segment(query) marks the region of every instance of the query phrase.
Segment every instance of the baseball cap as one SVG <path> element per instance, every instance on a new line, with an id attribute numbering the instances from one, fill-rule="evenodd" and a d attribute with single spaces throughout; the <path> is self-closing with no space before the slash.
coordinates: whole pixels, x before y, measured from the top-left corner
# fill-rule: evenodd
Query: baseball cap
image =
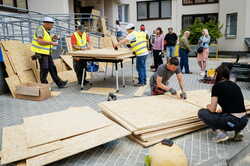
<path id="1" fill-rule="evenodd" d="M 127 30 L 131 29 L 135 27 L 135 25 L 130 23 L 130 25 L 129 23 L 126 27 Z"/>

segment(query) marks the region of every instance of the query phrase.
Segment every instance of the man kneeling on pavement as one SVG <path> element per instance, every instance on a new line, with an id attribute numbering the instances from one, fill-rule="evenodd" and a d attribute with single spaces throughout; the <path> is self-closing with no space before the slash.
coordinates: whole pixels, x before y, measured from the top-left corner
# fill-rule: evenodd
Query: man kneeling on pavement
<path id="1" fill-rule="evenodd" d="M 181 72 L 179 65 L 179 61 L 177 57 L 173 57 L 165 64 L 163 64 L 159 66 L 157 72 L 156 72 L 151 76 L 150 80 L 151 94 L 154 95 L 162 95 L 167 92 L 169 92 L 173 95 L 175 95 L 177 94 L 176 90 L 168 86 L 168 81 L 174 73 L 175 75 L 176 73 L 177 78 L 181 91 L 181 98 L 186 99 L 186 94 L 184 90 L 184 82 L 183 75 Z"/>
<path id="2" fill-rule="evenodd" d="M 71 44 L 73 48 L 73 50 L 87 50 L 92 49 L 91 43 L 89 35 L 85 32 L 85 29 L 83 25 L 81 25 L 77 27 L 77 31 L 73 33 L 73 34 L 71 37 Z M 86 75 L 87 61 L 76 57 L 73 60 L 74 69 L 76 73 L 78 82 L 79 86 L 80 85 L 82 81 L 83 71 L 83 69 L 85 69 L 84 80 L 83 84 L 85 84 L 89 83 L 86 79 Z"/>

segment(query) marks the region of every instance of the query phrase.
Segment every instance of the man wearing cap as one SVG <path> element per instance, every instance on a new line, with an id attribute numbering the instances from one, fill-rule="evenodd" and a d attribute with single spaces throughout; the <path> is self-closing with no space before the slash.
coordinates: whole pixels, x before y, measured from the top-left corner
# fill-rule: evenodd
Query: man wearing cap
<path id="1" fill-rule="evenodd" d="M 71 44 L 73 48 L 73 50 L 87 50 L 92 48 L 92 47 L 89 35 L 85 32 L 85 29 L 83 25 L 81 25 L 77 27 L 77 31 L 73 33 L 73 34 L 71 37 Z M 87 84 L 88 82 L 86 79 L 86 73 L 87 61 L 78 58 L 74 58 L 73 63 L 74 65 L 74 69 L 76 73 L 78 81 L 79 86 L 80 85 L 82 80 L 83 73 L 83 69 L 85 68 L 85 72 L 84 77 L 85 75 L 84 82 L 82 83 Z"/>
<path id="2" fill-rule="evenodd" d="M 124 44 L 129 44 L 131 48 L 131 49 L 136 56 L 136 67 L 138 74 L 138 84 L 137 82 L 136 86 L 141 86 L 146 85 L 147 80 L 146 71 L 146 59 L 148 54 L 149 54 L 147 45 L 148 37 L 147 39 L 147 34 L 144 32 L 139 32 L 135 31 L 135 26 L 132 24 L 128 24 L 126 27 L 128 34 L 126 38 L 120 41 L 119 42 L 116 46 L 116 47 Z"/>
<path id="3" fill-rule="evenodd" d="M 38 58 L 40 66 L 40 77 L 41 83 L 45 83 L 46 84 L 48 83 L 47 78 L 49 72 L 53 80 L 59 88 L 63 88 L 67 85 L 67 81 L 63 81 L 58 77 L 57 70 L 52 58 L 51 54 L 51 50 L 53 46 L 58 46 L 58 43 L 54 41 L 57 40 L 57 36 L 53 35 L 55 36 L 50 35 L 50 31 L 53 27 L 54 23 L 53 19 L 49 17 L 45 17 L 43 21 L 43 25 L 38 27 L 35 32 L 33 36 L 33 39 L 31 49 L 35 53 L 35 57 Z"/>

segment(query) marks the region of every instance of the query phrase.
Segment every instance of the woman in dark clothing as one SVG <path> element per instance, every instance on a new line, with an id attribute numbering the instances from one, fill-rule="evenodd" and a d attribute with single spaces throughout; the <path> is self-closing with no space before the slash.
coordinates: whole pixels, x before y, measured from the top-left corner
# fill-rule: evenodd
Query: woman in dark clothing
<path id="1" fill-rule="evenodd" d="M 240 88 L 237 84 L 229 80 L 230 70 L 224 65 L 220 65 L 216 70 L 216 78 L 214 86 L 212 87 L 211 104 L 208 104 L 206 109 L 199 110 L 198 115 L 201 120 L 216 132 L 215 140 L 217 143 L 225 141 L 229 139 L 229 137 L 225 131 L 234 131 L 235 133 L 233 140 L 241 140 L 243 136 L 240 131 L 244 129 L 247 124 L 248 120 L 246 116 L 246 111 L 244 103 L 244 98 Z M 221 109 L 217 109 L 218 104 L 220 105 Z"/>

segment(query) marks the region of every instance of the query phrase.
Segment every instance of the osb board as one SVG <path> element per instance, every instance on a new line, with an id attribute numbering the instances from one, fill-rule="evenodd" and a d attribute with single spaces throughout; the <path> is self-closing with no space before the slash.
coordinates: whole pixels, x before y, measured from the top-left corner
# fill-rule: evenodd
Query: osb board
<path id="1" fill-rule="evenodd" d="M 2 52 L 2 54 L 5 66 L 6 71 L 8 75 L 8 76 L 12 76 L 15 75 L 15 72 L 12 67 L 10 63 L 9 59 L 6 54 L 6 50 L 5 52 L 4 49 L 2 45 L 3 44 L 0 44 Z"/>
<path id="2" fill-rule="evenodd" d="M 108 95 L 109 93 L 113 93 L 117 96 L 124 96 L 123 94 L 117 93 L 116 94 L 116 90 L 113 88 L 107 88 L 95 87 L 91 87 L 93 88 L 89 88 L 88 90 L 82 90 L 81 93 L 95 94 L 100 95 Z"/>
<path id="3" fill-rule="evenodd" d="M 101 14 L 99 10 L 92 9 L 91 14 L 95 16 L 100 16 Z"/>
<path id="4" fill-rule="evenodd" d="M 136 142 L 146 148 L 147 147 L 151 146 L 162 141 L 163 139 L 168 138 L 170 139 L 173 138 L 184 135 L 189 133 L 194 132 L 194 129 L 189 129 L 191 130 L 180 131 L 170 134 L 166 135 L 168 136 L 163 136 L 162 138 L 158 138 L 147 142 L 141 140 L 133 135 L 128 136 L 131 140 Z M 198 128 L 197 130 L 199 130 Z"/>
<path id="5" fill-rule="evenodd" d="M 152 132 L 140 135 L 139 138 L 144 141 L 149 141 L 153 139 L 160 138 L 158 137 L 162 138 L 163 136 L 167 136 L 169 134 L 174 133 L 180 131 L 188 130 L 190 129 L 194 129 L 194 131 L 197 127 L 201 127 L 206 125 L 202 122 L 200 121 L 198 122 L 192 123 L 179 126 L 168 128 Z"/>
<path id="6" fill-rule="evenodd" d="M 61 55 L 62 60 L 73 70 L 74 69 L 73 64 L 73 60 L 72 56 L 66 55 Z"/>
<path id="7" fill-rule="evenodd" d="M 66 37 L 68 38 L 65 38 L 68 51 L 68 52 L 73 51 L 73 48 L 71 44 L 71 37 Z"/>
<path id="8" fill-rule="evenodd" d="M 60 95 L 62 93 L 59 91 L 51 91 L 51 96 L 56 97 Z"/>
<path id="9" fill-rule="evenodd" d="M 1 160 L 1 164 L 6 164 L 25 159 L 31 157 L 35 156 L 48 152 L 62 148 L 62 145 L 60 141 L 40 146 L 33 148 L 29 148 L 27 147 L 26 136 L 24 129 L 22 125 L 17 125 L 15 126 L 7 127 L 3 128 L 2 145 L 2 153 L 3 155 Z"/>
<path id="10" fill-rule="evenodd" d="M 20 78 L 21 83 L 22 83 L 34 82 L 32 83 L 37 82 L 37 80 L 33 71 L 34 70 L 28 70 L 26 71 L 18 72 L 19 80 Z"/>
<path id="11" fill-rule="evenodd" d="M 59 72 L 58 75 L 62 80 L 68 80 L 69 83 L 76 82 L 77 80 L 77 78 L 75 72 L 72 70 L 67 70 L 69 71 Z"/>
<path id="12" fill-rule="evenodd" d="M 91 50 L 79 51 L 69 52 L 69 55 L 74 56 L 75 56 L 98 59 L 98 58 L 117 59 L 122 59 L 131 57 L 135 56 L 131 53 L 131 51 L 127 49 L 123 49 L 115 50 L 112 48 L 104 48 L 100 49 L 95 49 Z"/>
<path id="13" fill-rule="evenodd" d="M 65 71 L 65 67 L 63 66 L 64 64 L 61 58 L 57 58 L 59 59 L 53 59 L 53 61 L 56 67 L 57 71 L 57 72 L 61 72 Z"/>
<path id="14" fill-rule="evenodd" d="M 118 116 L 125 121 L 129 123 L 133 126 L 138 130 L 146 129 L 160 126 L 175 122 L 179 120 L 198 116 L 197 115 L 198 111 L 200 108 L 194 105 L 185 102 L 181 100 L 171 98 L 164 96 L 151 96 L 149 97 L 144 97 L 128 99 L 116 101 L 99 103 L 99 105 L 102 109 L 111 111 L 117 116 Z"/>
<path id="15" fill-rule="evenodd" d="M 143 96 L 143 95 L 148 87 L 149 83 L 148 81 L 147 84 L 138 88 L 136 92 L 134 93 L 134 97 L 138 97 Z"/>
<path id="16" fill-rule="evenodd" d="M 111 37 L 106 36 L 100 39 L 104 41 L 103 42 L 104 48 L 113 48 L 113 44 L 112 39 Z"/>
<path id="17" fill-rule="evenodd" d="M 115 45 L 119 44 L 118 43 L 116 36 L 111 35 L 111 39 L 113 44 Z"/>
<path id="18" fill-rule="evenodd" d="M 16 166 L 26 166 L 26 161 L 21 161 L 17 163 Z"/>
<path id="19" fill-rule="evenodd" d="M 21 83 L 21 82 L 18 77 L 17 75 L 13 75 L 13 76 L 5 78 L 5 79 L 10 90 L 13 97 L 15 97 L 15 92 L 16 86 L 20 85 Z"/>
<path id="20" fill-rule="evenodd" d="M 38 62 L 39 61 L 35 60 L 30 59 L 30 62 L 32 70 L 37 81 L 38 82 L 40 82 L 40 73 L 38 67 Z"/>
<path id="21" fill-rule="evenodd" d="M 114 123 L 112 123 L 112 125 L 84 134 L 78 136 L 63 140 L 62 143 L 63 141 L 64 148 L 58 150 L 53 152 L 48 153 L 29 159 L 27 159 L 27 166 L 34 166 L 50 164 L 51 163 L 65 158 L 79 153 L 98 146 L 131 134 L 130 132 L 118 125 Z"/>
<path id="22" fill-rule="evenodd" d="M 108 34 L 107 25 L 106 27 L 106 22 L 105 18 L 101 18 L 101 27 L 103 34 L 106 34 L 104 35 Z"/>
<path id="23" fill-rule="evenodd" d="M 27 136 L 28 147 L 31 147 L 51 142 L 70 137 L 74 136 L 88 132 L 105 127 L 111 124 L 109 120 L 103 115 L 95 111 L 88 107 L 84 107 L 79 110 L 68 110 L 41 115 L 27 118 L 24 118 L 24 126 L 25 132 Z"/>

